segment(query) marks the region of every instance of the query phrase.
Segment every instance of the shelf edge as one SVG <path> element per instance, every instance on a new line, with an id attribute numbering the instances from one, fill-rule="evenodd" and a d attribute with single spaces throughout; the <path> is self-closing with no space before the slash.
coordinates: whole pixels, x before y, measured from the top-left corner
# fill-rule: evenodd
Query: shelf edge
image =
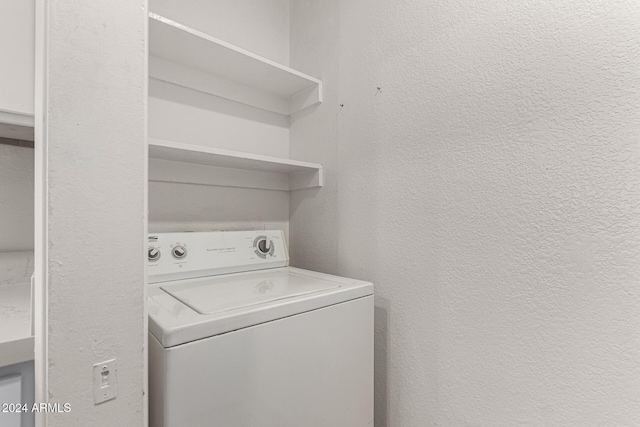
<path id="1" fill-rule="evenodd" d="M 282 165 L 298 167 L 316 170 L 322 168 L 321 164 L 307 162 L 249 153 L 222 149 L 183 143 L 152 138 L 148 138 L 150 151 L 150 157 L 157 158 L 152 155 L 152 147 L 157 147 L 171 149 L 193 153 L 209 154 L 215 156 L 226 157 Z"/>
<path id="2" fill-rule="evenodd" d="M 307 87 L 293 93 L 275 93 L 266 88 L 258 88 L 235 81 L 228 77 L 219 76 L 212 72 L 190 67 L 165 57 L 158 56 L 160 52 L 150 49 L 149 56 L 149 77 L 182 87 L 199 91 L 269 111 L 288 116 L 308 107 L 322 102 L 322 81 L 319 79 L 236 46 L 155 13 L 149 11 L 149 18 L 161 24 L 232 52 L 277 70 L 281 72 L 305 81 Z"/>
<path id="3" fill-rule="evenodd" d="M 14 125 L 26 127 L 34 127 L 35 119 L 33 114 L 24 113 L 15 111 L 5 110 L 0 109 L 0 124 Z"/>
<path id="4" fill-rule="evenodd" d="M 177 22 L 153 12 L 149 12 L 149 18 L 153 19 L 159 22 L 185 32 L 209 42 L 214 43 L 241 54 L 269 65 L 317 84 L 321 83 L 321 80 L 279 63 L 224 41 L 192 28 L 186 25 Z"/>
<path id="5" fill-rule="evenodd" d="M 323 169 L 321 164 L 317 164 L 293 160 L 198 146 L 149 138 L 149 181 L 246 188 L 285 191 L 322 187 L 323 183 Z M 174 150 L 178 153 L 200 154 L 230 159 L 230 165 L 225 165 L 223 159 L 219 165 L 196 162 L 189 162 L 182 160 L 179 155 L 172 159 L 170 153 L 154 153 L 154 147 L 161 149 Z M 297 169 L 289 171 L 271 171 L 258 168 L 244 168 L 233 165 L 233 161 L 237 159 L 281 166 L 290 166 Z"/>

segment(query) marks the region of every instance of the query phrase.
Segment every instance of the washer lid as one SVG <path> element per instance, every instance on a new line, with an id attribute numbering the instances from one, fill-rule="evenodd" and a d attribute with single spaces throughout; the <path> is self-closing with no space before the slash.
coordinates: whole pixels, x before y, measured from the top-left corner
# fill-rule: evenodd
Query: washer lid
<path id="1" fill-rule="evenodd" d="M 285 318 L 364 297 L 373 295 L 373 283 L 289 267 L 283 267 L 274 269 L 230 274 L 205 278 L 198 278 L 159 283 L 149 287 L 148 294 L 149 332 L 165 349 L 272 321 Z M 264 281 L 276 283 L 301 284 L 312 282 L 316 285 L 305 289 L 310 292 L 305 294 L 301 288 L 292 289 L 295 293 L 282 293 L 278 296 L 273 293 L 261 302 L 248 300 L 233 290 L 227 289 L 227 297 L 234 302 L 227 305 L 226 311 L 221 311 L 211 314 L 202 314 L 196 310 L 205 311 L 209 307 L 199 306 L 205 301 L 199 288 L 205 288 L 209 285 L 243 282 L 253 284 L 250 295 L 255 295 L 256 285 Z M 185 295 L 190 305 L 185 304 Z"/>
<path id="2" fill-rule="evenodd" d="M 339 288 L 340 284 L 335 282 L 293 273 L 287 270 L 264 271 L 260 274 L 237 276 L 221 276 L 190 280 L 186 282 L 162 285 L 161 289 L 191 308 L 199 314 L 214 314 L 240 308 L 252 306 L 278 300 Z"/>

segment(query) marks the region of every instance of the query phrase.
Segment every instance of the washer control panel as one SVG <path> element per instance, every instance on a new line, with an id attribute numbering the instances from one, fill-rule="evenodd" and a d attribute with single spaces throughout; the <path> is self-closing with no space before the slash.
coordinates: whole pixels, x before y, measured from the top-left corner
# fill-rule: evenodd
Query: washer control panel
<path id="1" fill-rule="evenodd" d="M 253 231 L 196 232 L 150 234 L 148 238 L 148 265 L 149 283 L 246 271 L 287 266 L 289 261 L 283 230 L 257 230 Z"/>

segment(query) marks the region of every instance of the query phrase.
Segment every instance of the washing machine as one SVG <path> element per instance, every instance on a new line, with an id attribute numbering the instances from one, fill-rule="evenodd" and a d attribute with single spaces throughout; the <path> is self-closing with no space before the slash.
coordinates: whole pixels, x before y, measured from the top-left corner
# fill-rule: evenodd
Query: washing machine
<path id="1" fill-rule="evenodd" d="M 148 265 L 149 359 L 149 414 L 151 427 L 356 427 L 373 425 L 373 287 L 371 283 L 290 267 L 283 231 L 228 231 L 222 232 L 162 233 L 149 235 Z"/>

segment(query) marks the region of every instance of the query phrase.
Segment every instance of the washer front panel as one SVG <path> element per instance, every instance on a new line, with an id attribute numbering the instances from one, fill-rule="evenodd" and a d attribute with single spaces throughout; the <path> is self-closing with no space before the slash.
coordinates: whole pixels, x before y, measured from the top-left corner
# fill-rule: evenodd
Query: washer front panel
<path id="1" fill-rule="evenodd" d="M 301 426 L 351 427 L 373 425 L 373 295 L 250 327 L 244 329 L 166 349 L 154 342 L 150 349 L 150 376 L 154 385 L 150 389 L 150 407 L 151 425 L 177 426 L 255 426 L 268 427 Z"/>

